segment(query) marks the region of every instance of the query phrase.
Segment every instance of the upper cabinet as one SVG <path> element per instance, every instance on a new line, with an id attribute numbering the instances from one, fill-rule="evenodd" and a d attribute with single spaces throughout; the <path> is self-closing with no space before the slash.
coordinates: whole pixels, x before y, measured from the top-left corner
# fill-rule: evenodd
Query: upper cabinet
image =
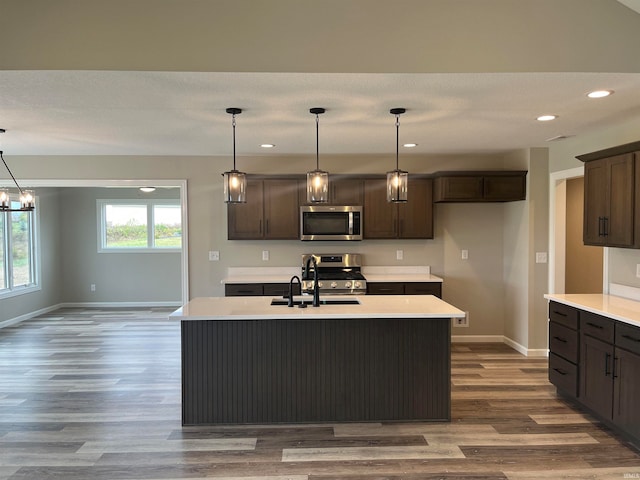
<path id="1" fill-rule="evenodd" d="M 584 191 L 584 211 L 583 240 L 585 245 L 590 245 L 632 248 L 640 248 L 640 141 L 610 149 L 576 157 L 585 162 Z"/>
<path id="2" fill-rule="evenodd" d="M 448 202 L 503 202 L 523 200 L 526 198 L 526 171 L 489 171 L 477 172 L 455 171 L 453 172 L 440 172 L 435 174 L 434 195 L 434 201 L 439 203 Z"/>
<path id="3" fill-rule="evenodd" d="M 247 202 L 243 204 L 228 204 L 228 239 L 233 240 L 262 239 L 276 240 L 291 239 L 300 239 L 299 225 L 298 180 L 294 178 L 262 178 L 247 176 Z"/>
<path id="4" fill-rule="evenodd" d="M 364 201 L 363 180 L 358 178 L 336 175 L 329 175 L 329 184 L 328 205 L 362 206 Z M 306 181 L 302 180 L 300 183 L 300 205 L 307 205 L 311 204 L 307 200 L 306 185 Z"/>
<path id="5" fill-rule="evenodd" d="M 397 204 L 387 202 L 386 193 L 386 178 L 368 178 L 364 180 L 364 239 L 392 239 L 396 238 L 409 239 L 430 239 L 434 237 L 433 220 L 433 180 L 429 178 L 413 178 L 410 174 L 408 186 L 408 202 Z"/>

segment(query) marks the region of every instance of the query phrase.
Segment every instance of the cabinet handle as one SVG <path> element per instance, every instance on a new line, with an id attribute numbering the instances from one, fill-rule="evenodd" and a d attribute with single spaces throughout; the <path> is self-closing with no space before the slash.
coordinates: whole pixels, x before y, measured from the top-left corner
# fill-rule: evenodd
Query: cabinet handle
<path id="1" fill-rule="evenodd" d="M 605 237 L 608 236 L 608 217 L 603 217 L 604 223 L 604 235 Z"/>
<path id="2" fill-rule="evenodd" d="M 611 356 L 609 353 L 605 353 L 605 370 L 604 374 L 605 376 L 609 376 L 611 374 L 610 367 L 610 362 Z"/>
<path id="3" fill-rule="evenodd" d="M 261 234 L 263 233 L 262 224 L 262 220 L 260 220 L 259 223 L 259 233 Z"/>
<path id="4" fill-rule="evenodd" d="M 553 338 L 563 343 L 567 343 L 567 340 L 563 338 L 556 336 L 553 337 Z"/>
<path id="5" fill-rule="evenodd" d="M 603 220 L 604 217 L 598 217 L 598 236 L 604 236 L 603 223 L 604 223 Z"/>
<path id="6" fill-rule="evenodd" d="M 614 357 L 613 360 L 613 379 L 619 378 L 616 372 L 619 358 L 618 357 Z"/>
<path id="7" fill-rule="evenodd" d="M 633 337 L 629 335 L 624 334 L 623 333 L 622 338 L 624 338 L 631 341 L 638 342 L 640 343 L 640 339 Z"/>
<path id="8" fill-rule="evenodd" d="M 566 317 L 567 317 L 567 314 L 566 313 L 554 310 L 553 313 L 559 316 Z"/>
<path id="9" fill-rule="evenodd" d="M 554 370 L 559 374 L 565 376 L 567 375 L 567 372 L 564 372 L 562 369 L 558 368 L 553 368 L 553 370 Z"/>
<path id="10" fill-rule="evenodd" d="M 600 325 L 594 324 L 590 322 L 587 322 L 587 325 L 600 330 L 604 329 L 604 327 Z"/>
<path id="11" fill-rule="evenodd" d="M 269 228 L 269 221 L 268 218 L 265 222 L 266 226 L 266 232 L 264 233 L 269 233 L 270 229 Z"/>

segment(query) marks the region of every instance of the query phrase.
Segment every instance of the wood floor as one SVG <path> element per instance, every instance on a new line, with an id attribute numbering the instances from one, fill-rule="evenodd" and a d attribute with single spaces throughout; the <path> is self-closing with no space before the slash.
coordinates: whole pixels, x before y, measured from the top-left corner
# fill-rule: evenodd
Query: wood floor
<path id="1" fill-rule="evenodd" d="M 547 380 L 546 359 L 527 359 L 504 345 L 453 344 L 452 398 L 452 423 L 278 425 L 230 427 L 182 427 L 180 397 L 180 351 L 179 324 L 167 321 L 168 310 L 99 310 L 65 309 L 0 330 L 0 479 L 79 479 L 104 480 L 130 479 L 227 478 L 251 480 L 422 479 L 611 479 L 640 478 L 640 455 L 604 427 L 558 398 Z"/>

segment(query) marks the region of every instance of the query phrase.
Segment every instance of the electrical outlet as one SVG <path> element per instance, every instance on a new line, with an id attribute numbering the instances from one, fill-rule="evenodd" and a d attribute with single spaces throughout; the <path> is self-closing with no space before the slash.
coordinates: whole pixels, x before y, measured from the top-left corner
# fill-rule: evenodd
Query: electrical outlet
<path id="1" fill-rule="evenodd" d="M 636 267 L 636 277 L 640 278 L 640 264 L 637 264 Z"/>
<path id="2" fill-rule="evenodd" d="M 536 252 L 536 263 L 540 264 L 544 264 L 547 263 L 547 252 Z"/>
<path id="3" fill-rule="evenodd" d="M 454 318 L 453 326 L 456 327 L 469 327 L 469 313 L 467 310 L 465 313 L 465 317 L 461 318 Z"/>
<path id="4" fill-rule="evenodd" d="M 95 292 L 96 290 L 96 286 L 95 284 L 91 284 L 90 286 L 90 290 L 91 292 Z"/>
<path id="5" fill-rule="evenodd" d="M 209 251 L 209 261 L 219 261 L 220 259 L 220 252 L 218 251 Z"/>
<path id="6" fill-rule="evenodd" d="M 262 253 L 262 260 L 264 261 L 268 261 L 269 259 L 269 251 L 267 250 L 263 250 Z"/>
<path id="7" fill-rule="evenodd" d="M 468 250 L 464 249 L 462 250 L 461 251 L 461 259 L 466 260 L 468 259 L 468 254 L 469 254 Z"/>
<path id="8" fill-rule="evenodd" d="M 399 260 L 403 260 L 403 250 L 396 250 L 396 259 Z"/>

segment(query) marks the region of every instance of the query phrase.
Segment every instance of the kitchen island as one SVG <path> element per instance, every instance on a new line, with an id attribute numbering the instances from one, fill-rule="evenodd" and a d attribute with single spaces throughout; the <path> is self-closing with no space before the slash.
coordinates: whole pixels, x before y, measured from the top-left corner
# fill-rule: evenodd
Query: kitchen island
<path id="1" fill-rule="evenodd" d="M 450 421 L 450 350 L 451 318 L 464 317 L 464 312 L 431 295 L 366 296 L 327 296 L 322 299 L 332 303 L 306 308 L 272 305 L 270 297 L 214 297 L 194 299 L 173 313 L 170 318 L 181 321 L 182 361 L 182 421 L 183 425 L 433 420 Z"/>

